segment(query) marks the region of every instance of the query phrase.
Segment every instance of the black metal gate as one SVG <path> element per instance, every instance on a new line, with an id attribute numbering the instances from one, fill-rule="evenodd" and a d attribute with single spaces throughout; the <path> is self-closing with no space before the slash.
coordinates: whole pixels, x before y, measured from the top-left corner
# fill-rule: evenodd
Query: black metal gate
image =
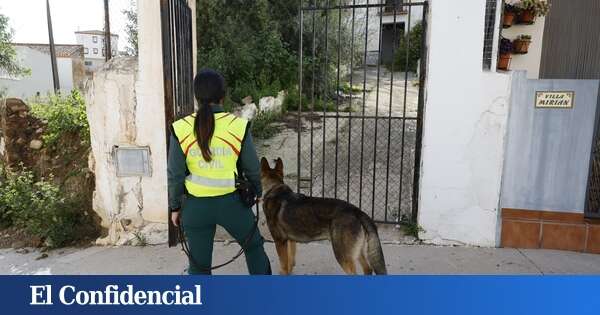
<path id="1" fill-rule="evenodd" d="M 421 149 L 423 100 L 426 62 L 426 22 L 428 3 L 395 0 L 387 1 L 310 0 L 301 2 L 299 20 L 301 38 L 299 48 L 299 95 L 306 95 L 299 98 L 297 117 L 297 191 L 309 195 L 344 199 L 358 206 L 377 222 L 388 223 L 415 222 L 417 217 Z M 382 55 L 393 56 L 393 63 L 382 64 Z M 382 47 L 388 47 L 391 51 L 382 51 Z"/>
<path id="2" fill-rule="evenodd" d="M 175 119 L 191 114 L 194 110 L 193 79 L 192 16 L 191 10 L 186 0 L 161 0 L 162 39 L 163 51 L 163 66 L 165 97 L 165 104 L 166 122 L 168 127 Z"/>
<path id="3" fill-rule="evenodd" d="M 587 189 L 586 194 L 586 202 L 584 214 L 586 218 L 600 219 L 600 112 L 597 112 L 595 122 L 594 138 L 592 144 L 589 168 Z M 600 93 L 598 94 L 597 106 L 600 106 Z"/>
<path id="4" fill-rule="evenodd" d="M 190 114 L 194 111 L 193 78 L 193 69 L 192 12 L 186 0 L 161 0 L 161 22 L 162 34 L 163 62 L 165 117 L 167 146 L 170 132 L 170 126 L 175 120 Z M 177 231 L 169 219 L 169 246 L 173 246 L 177 244 Z"/>

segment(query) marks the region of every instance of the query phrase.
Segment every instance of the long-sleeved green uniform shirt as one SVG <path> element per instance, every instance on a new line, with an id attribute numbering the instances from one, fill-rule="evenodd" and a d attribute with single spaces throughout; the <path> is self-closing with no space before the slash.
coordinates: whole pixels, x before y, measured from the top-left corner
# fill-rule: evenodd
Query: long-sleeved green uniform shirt
<path id="1" fill-rule="evenodd" d="M 171 210 L 177 210 L 181 208 L 182 204 L 182 199 L 185 193 L 185 177 L 189 174 L 186 163 L 186 158 L 180 145 L 175 135 L 171 131 L 168 159 L 168 184 L 169 206 Z M 258 196 L 262 196 L 262 189 L 260 179 L 260 164 L 256 153 L 248 123 L 247 127 L 238 159 L 238 164 L 240 169 L 253 186 Z M 219 105 L 211 105 L 213 113 L 223 112 L 223 108 Z"/>

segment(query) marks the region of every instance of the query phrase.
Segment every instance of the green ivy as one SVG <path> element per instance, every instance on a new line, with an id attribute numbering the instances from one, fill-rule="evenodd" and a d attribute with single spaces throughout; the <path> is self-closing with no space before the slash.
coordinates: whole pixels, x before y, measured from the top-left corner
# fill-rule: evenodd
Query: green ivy
<path id="1" fill-rule="evenodd" d="M 89 145 L 90 138 L 90 134 L 86 111 L 85 101 L 81 94 L 78 90 L 73 90 L 71 93 L 65 96 L 59 94 L 49 95 L 47 101 L 42 103 L 33 103 L 31 107 L 33 115 L 47 123 L 43 139 L 46 145 L 52 148 L 56 147 L 62 137 L 68 134 L 78 134 L 84 145 Z"/>

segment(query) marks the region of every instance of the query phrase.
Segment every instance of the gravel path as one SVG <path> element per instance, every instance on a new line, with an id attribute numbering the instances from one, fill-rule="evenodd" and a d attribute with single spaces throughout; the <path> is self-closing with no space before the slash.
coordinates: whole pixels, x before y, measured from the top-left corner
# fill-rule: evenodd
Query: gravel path
<path id="1" fill-rule="evenodd" d="M 302 117 L 301 150 L 300 158 L 301 166 L 300 173 L 302 192 L 308 195 L 332 197 L 348 200 L 370 214 L 377 220 L 395 221 L 398 217 L 398 208 L 401 216 L 408 216 L 411 211 L 416 121 L 399 119 L 403 117 L 417 118 L 418 87 L 414 78 L 409 78 L 405 88 L 404 73 L 394 73 L 392 86 L 392 74 L 382 67 L 380 71 L 378 90 L 377 67 L 368 67 L 366 73 L 366 90 L 363 102 L 363 92 L 356 92 L 351 103 L 354 113 L 340 113 L 336 119 L 335 112 L 326 113 L 329 117 L 323 118 L 323 113 L 315 113 L 310 120 L 307 112 Z M 298 135 L 294 129 L 287 129 L 275 137 L 265 141 L 257 141 L 259 154 L 272 159 L 280 156 L 285 162 L 286 181 L 295 188 L 298 175 Z M 363 69 L 357 69 L 353 76 L 353 85 L 363 87 Z M 364 110 L 364 116 L 380 117 L 376 120 L 372 118 L 363 119 L 350 116 L 362 116 Z M 297 120 L 297 116 L 293 112 L 288 119 Z M 350 104 L 349 99 L 339 108 L 343 108 Z M 403 114 L 406 96 L 406 115 Z M 401 138 L 404 132 L 404 144 Z M 402 168 L 400 160 L 404 161 Z"/>

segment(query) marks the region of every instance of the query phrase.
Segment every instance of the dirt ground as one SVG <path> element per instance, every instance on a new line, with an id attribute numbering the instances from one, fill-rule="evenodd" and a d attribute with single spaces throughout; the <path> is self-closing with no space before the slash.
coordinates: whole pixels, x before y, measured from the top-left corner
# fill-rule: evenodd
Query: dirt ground
<path id="1" fill-rule="evenodd" d="M 327 112 L 324 118 L 323 113 L 302 113 L 300 140 L 297 131 L 297 113 L 289 113 L 283 130 L 271 139 L 256 141 L 259 155 L 272 159 L 280 157 L 284 160 L 286 183 L 295 188 L 299 177 L 301 192 L 309 195 L 341 198 L 358 206 L 378 221 L 395 221 L 409 216 L 412 208 L 412 201 L 414 154 L 415 145 L 418 92 L 417 79 L 411 76 L 405 81 L 405 74 L 398 72 L 392 74 L 382 67 L 378 78 L 376 67 L 369 67 L 364 71 L 360 69 L 355 71 L 352 79 L 354 86 L 364 87 L 365 92 L 354 92 L 352 98 L 346 99 L 340 108 L 350 106 L 354 109 L 352 113 L 340 112 Z M 370 118 L 362 119 L 355 116 L 366 116 Z M 296 125 L 288 123 L 296 120 Z M 299 169 L 296 161 L 300 161 Z"/>

